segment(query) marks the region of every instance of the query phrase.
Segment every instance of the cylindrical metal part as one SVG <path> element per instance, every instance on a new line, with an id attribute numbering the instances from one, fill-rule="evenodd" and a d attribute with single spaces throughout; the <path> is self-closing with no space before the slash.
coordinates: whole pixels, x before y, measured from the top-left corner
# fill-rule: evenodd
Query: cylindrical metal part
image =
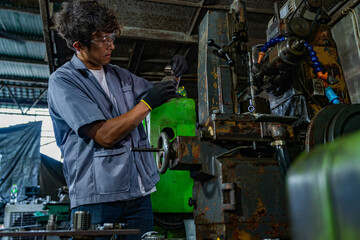
<path id="1" fill-rule="evenodd" d="M 56 222 L 57 218 L 57 216 L 53 214 L 50 214 L 49 217 L 48 222 L 46 226 L 46 230 L 56 230 L 57 228 Z"/>
<path id="2" fill-rule="evenodd" d="M 73 227 L 71 227 L 75 230 L 87 230 L 90 228 L 91 222 L 91 217 L 89 212 L 81 211 L 77 211 L 74 213 L 73 220 Z"/>

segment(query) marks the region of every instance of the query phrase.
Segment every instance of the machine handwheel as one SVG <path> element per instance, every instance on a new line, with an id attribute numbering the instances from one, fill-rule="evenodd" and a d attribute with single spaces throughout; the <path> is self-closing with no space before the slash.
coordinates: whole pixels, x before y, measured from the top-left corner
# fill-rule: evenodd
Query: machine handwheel
<path id="1" fill-rule="evenodd" d="M 166 171 L 168 167 L 169 163 L 169 152 L 170 150 L 169 139 L 168 135 L 164 132 L 161 132 L 160 136 L 159 136 L 157 148 L 160 149 L 162 149 L 162 151 L 156 153 L 156 163 L 159 173 L 164 174 Z"/>

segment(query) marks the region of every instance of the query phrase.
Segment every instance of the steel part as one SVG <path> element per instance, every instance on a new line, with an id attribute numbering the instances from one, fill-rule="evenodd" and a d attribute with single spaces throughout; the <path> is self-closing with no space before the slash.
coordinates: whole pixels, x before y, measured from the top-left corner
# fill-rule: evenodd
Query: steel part
<path id="1" fill-rule="evenodd" d="M 286 146 L 286 141 L 282 140 L 276 140 L 270 143 L 272 144 L 269 145 L 274 146 Z"/>
<path id="2" fill-rule="evenodd" d="M 305 46 L 304 45 L 305 41 L 298 38 L 291 37 L 280 43 L 280 45 L 278 55 L 282 61 L 291 65 L 297 65 L 305 56 L 307 52 L 305 51 L 307 50 Z"/>
<path id="3" fill-rule="evenodd" d="M 252 104 L 250 104 L 250 100 L 245 100 L 240 102 L 240 112 L 243 113 L 250 112 L 260 114 L 270 114 L 270 106 L 269 101 L 268 101 L 264 98 L 259 97 L 255 97 L 255 98 L 252 102 Z M 250 111 L 250 109 L 247 109 L 251 106 L 254 106 L 254 111 Z"/>
<path id="4" fill-rule="evenodd" d="M 225 60 L 220 58 L 212 52 L 212 48 L 207 43 L 209 39 L 213 39 L 218 45 L 227 45 L 230 41 L 228 35 L 229 31 L 226 18 L 227 13 L 219 12 L 207 12 L 199 27 L 199 32 L 201 37 L 199 37 L 199 46 L 198 83 L 198 99 L 199 121 L 200 124 L 204 124 L 207 119 L 214 110 L 220 110 L 219 101 L 219 86 L 218 84 L 219 74 L 217 70 L 219 66 L 226 66 L 227 64 Z M 223 81 L 230 81 L 231 85 L 231 79 L 223 79 L 222 84 L 226 83 Z M 214 26 L 209 26 L 209 22 L 216 23 Z"/>
<path id="5" fill-rule="evenodd" d="M 323 85 L 322 81 L 323 81 L 322 79 L 314 78 L 312 80 L 312 96 L 325 96 L 324 86 Z"/>
<path id="6" fill-rule="evenodd" d="M 305 3 L 306 6 L 309 10 L 314 12 L 315 11 L 320 7 L 322 6 L 322 0 L 306 0 Z"/>
<path id="7" fill-rule="evenodd" d="M 239 41 L 243 43 L 250 41 L 248 35 L 247 30 L 247 26 L 246 7 L 244 1 L 240 0 L 234 0 L 232 4 L 230 6 L 230 12 L 229 17 L 232 16 L 231 23 L 232 21 L 233 27 L 233 28 L 229 34 L 234 36 L 233 37 L 231 43 L 227 46 L 229 46 L 235 41 Z"/>
<path id="8" fill-rule="evenodd" d="M 290 28 L 293 34 L 294 34 L 297 36 L 304 38 L 308 36 L 311 32 L 310 31 L 310 26 L 308 22 L 308 21 L 303 18 L 297 17 L 298 18 L 293 18 L 290 23 Z"/>
<path id="9" fill-rule="evenodd" d="M 80 211 L 76 211 L 73 216 L 73 224 L 72 229 L 75 230 L 88 230 L 90 227 L 91 223 L 91 219 L 90 212 Z"/>
<path id="10" fill-rule="evenodd" d="M 241 239 L 246 236 L 269 237 L 283 236 L 287 234 L 286 230 L 288 226 L 286 216 L 284 186 L 283 181 L 276 162 L 274 159 L 254 159 L 250 161 L 238 157 L 236 158 L 222 158 L 220 162 L 215 162 L 215 166 L 221 163 L 219 170 L 221 173 L 221 178 L 212 178 L 207 181 L 194 181 L 194 198 L 198 206 L 194 211 L 194 215 L 198 239 L 211 239 L 211 236 L 222 236 L 226 239 Z M 224 192 L 224 188 L 229 190 L 229 195 Z M 235 201 L 231 195 L 235 196 Z M 225 188 L 222 182 L 225 182 Z M 275 198 L 274 192 L 277 193 Z"/>
<path id="11" fill-rule="evenodd" d="M 316 146 L 321 145 L 333 141 L 338 137 L 354 131 L 360 129 L 360 104 L 356 104 L 348 105 L 340 104 L 338 105 L 330 105 L 326 107 L 319 111 L 315 117 L 311 121 L 306 134 L 305 145 L 305 150 L 308 152 Z"/>
<path id="12" fill-rule="evenodd" d="M 236 199 L 235 195 L 236 185 L 233 183 L 222 183 L 222 197 L 223 195 L 222 203 L 222 207 L 223 211 L 235 211 L 236 209 Z M 225 201 L 224 197 L 226 194 L 227 192 L 228 194 L 228 201 L 227 203 L 223 202 Z"/>
<path id="13" fill-rule="evenodd" d="M 131 148 L 131 151 L 142 152 L 162 152 L 165 150 L 161 148 Z"/>
<path id="14" fill-rule="evenodd" d="M 56 230 L 57 226 L 56 224 L 57 218 L 57 216 L 53 214 L 51 214 L 50 213 L 48 222 L 46 226 L 46 230 Z"/>
<path id="15" fill-rule="evenodd" d="M 164 236 L 160 235 L 158 232 L 154 231 L 149 231 L 151 232 L 148 232 L 144 234 L 143 235 L 141 238 L 143 240 L 163 240 L 165 239 Z"/>
<path id="16" fill-rule="evenodd" d="M 326 123 L 335 116 L 338 111 L 339 111 L 346 106 L 343 105 L 330 105 L 320 110 L 312 119 L 308 127 L 308 129 L 306 133 L 305 144 L 305 149 L 308 153 L 314 146 L 321 144 L 325 144 L 324 140 L 324 136 L 327 130 L 327 125 Z"/>
<path id="17" fill-rule="evenodd" d="M 248 52 L 247 57 L 248 64 L 248 68 L 249 80 L 248 79 L 249 88 L 248 92 L 250 93 L 250 97 L 248 109 L 249 112 L 254 112 L 256 109 L 254 105 L 255 103 L 255 99 L 257 91 L 257 88 L 254 83 L 254 78 L 252 70 L 253 64 L 252 53 L 250 52 Z"/>
<path id="18" fill-rule="evenodd" d="M 232 94 L 232 90 L 233 88 L 231 82 L 227 80 L 231 79 L 231 68 L 228 66 L 219 66 L 218 69 L 218 76 L 219 104 L 219 108 L 221 113 L 233 113 L 233 109 L 234 109 L 232 98 L 233 98 Z"/>
<path id="19" fill-rule="evenodd" d="M 331 142 L 335 140 L 336 138 L 356 131 L 360 129 L 360 104 L 352 104 L 340 110 L 333 118 L 331 122 L 330 122 L 328 126 L 328 130 L 326 135 L 327 139 L 326 140 L 327 142 Z"/>
<path id="20" fill-rule="evenodd" d="M 164 71 L 165 75 L 174 76 L 174 74 L 172 70 L 172 66 L 170 65 L 166 65 Z"/>
<path id="21" fill-rule="evenodd" d="M 97 225 L 97 229 L 100 230 L 118 229 L 126 229 L 128 224 L 126 223 L 105 223 L 101 225 L 99 224 Z"/>
<path id="22" fill-rule="evenodd" d="M 163 149 L 163 151 L 159 152 L 156 153 L 156 163 L 159 173 L 164 174 L 166 171 L 169 165 L 170 151 L 169 137 L 168 136 L 165 132 L 161 132 L 158 140 L 158 144 L 157 145 L 158 149 Z"/>

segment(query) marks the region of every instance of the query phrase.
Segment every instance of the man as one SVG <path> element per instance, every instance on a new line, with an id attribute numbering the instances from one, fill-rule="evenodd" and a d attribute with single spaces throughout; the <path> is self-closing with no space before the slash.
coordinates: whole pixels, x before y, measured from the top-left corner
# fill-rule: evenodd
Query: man
<path id="1" fill-rule="evenodd" d="M 136 152 L 130 151 L 134 147 L 150 147 L 143 127 L 141 123 L 151 110 L 172 98 L 176 97 L 174 82 L 170 81 L 153 84 L 119 67 L 109 64 L 114 47 L 114 37 L 120 33 L 120 27 L 113 12 L 105 6 L 100 4 L 96 1 L 87 1 L 79 0 L 69 3 L 63 3 L 63 9 L 55 16 L 55 25 L 59 33 L 66 41 L 69 47 L 75 49 L 76 53 L 71 60 L 65 64 L 52 74 L 49 79 L 48 100 L 50 115 L 53 122 L 56 140 L 64 158 L 63 170 L 68 185 L 72 211 L 88 211 L 91 215 L 91 223 L 96 224 L 118 222 L 127 223 L 129 228 L 140 229 L 142 234 L 153 229 L 153 220 L 150 194 L 156 190 L 154 185 L 160 180 L 152 153 Z M 175 76 L 181 76 L 188 68 L 183 56 L 175 55 L 171 61 Z M 140 239 L 140 236 L 128 235 L 121 239 Z"/>

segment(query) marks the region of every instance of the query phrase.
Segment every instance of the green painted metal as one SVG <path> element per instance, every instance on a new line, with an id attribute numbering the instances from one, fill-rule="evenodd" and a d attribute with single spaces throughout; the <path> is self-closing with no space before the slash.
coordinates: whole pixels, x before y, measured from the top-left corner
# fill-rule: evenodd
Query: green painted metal
<path id="1" fill-rule="evenodd" d="M 287 178 L 287 187 L 293 236 L 293 240 L 335 240 L 339 239 L 354 240 L 359 239 L 360 233 L 359 227 L 360 217 L 360 148 L 357 147 L 360 140 L 360 132 L 358 131 L 350 135 L 336 140 L 332 143 L 319 147 L 317 147 L 308 154 L 305 153 L 298 157 L 289 170 Z"/>
<path id="2" fill-rule="evenodd" d="M 196 119 L 195 104 L 194 99 L 184 98 L 179 98 L 177 99 L 173 99 L 169 102 L 162 105 L 151 112 L 149 116 L 149 130 L 150 143 L 153 147 L 157 147 L 158 138 L 161 132 L 164 131 L 168 133 L 171 142 L 176 136 L 195 136 Z M 192 191 L 193 181 L 190 177 L 189 171 L 185 171 L 167 170 L 166 173 L 161 175 L 159 183 L 156 185 L 157 191 L 151 195 L 154 212 L 169 213 L 181 213 L 192 212 L 192 207 L 188 207 L 188 200 L 192 195 Z"/>

